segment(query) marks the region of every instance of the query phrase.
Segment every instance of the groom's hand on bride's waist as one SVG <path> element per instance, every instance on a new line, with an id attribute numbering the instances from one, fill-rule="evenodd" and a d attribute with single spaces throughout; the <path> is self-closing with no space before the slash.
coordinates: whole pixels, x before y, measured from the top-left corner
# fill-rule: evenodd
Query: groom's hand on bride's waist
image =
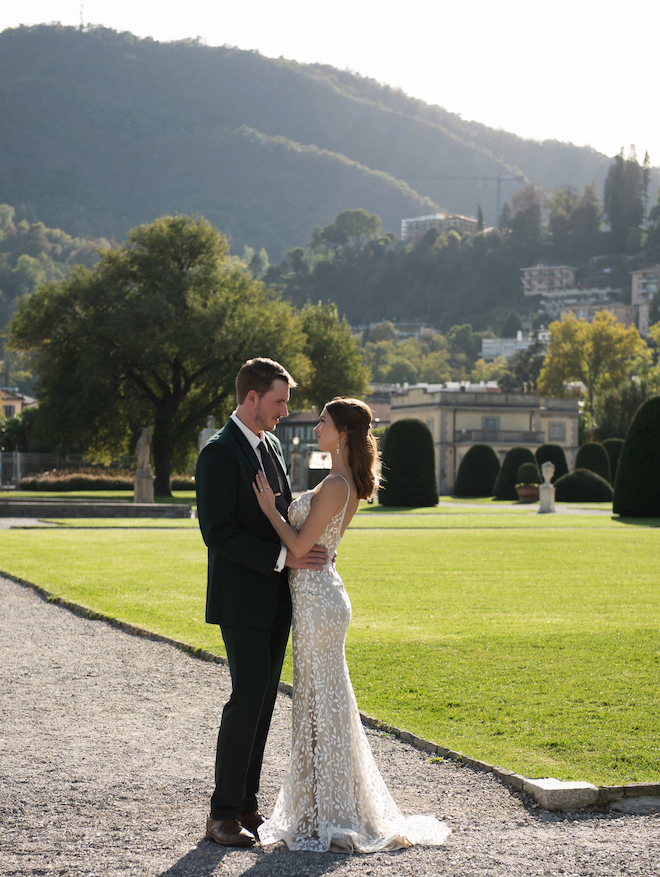
<path id="1" fill-rule="evenodd" d="M 326 548 L 317 544 L 303 557 L 297 558 L 288 548 L 286 556 L 285 566 L 294 569 L 320 569 L 324 567 L 328 560 L 328 552 Z"/>

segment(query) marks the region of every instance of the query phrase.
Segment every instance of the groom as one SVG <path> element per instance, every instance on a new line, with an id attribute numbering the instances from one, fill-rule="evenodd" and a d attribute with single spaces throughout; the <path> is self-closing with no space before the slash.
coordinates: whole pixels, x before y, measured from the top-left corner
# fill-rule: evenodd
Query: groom
<path id="1" fill-rule="evenodd" d="M 282 543 L 258 505 L 252 485 L 259 469 L 265 474 L 278 496 L 278 507 L 284 515 L 291 500 L 291 490 L 279 441 L 269 434 L 286 414 L 290 390 L 297 385 L 286 369 L 270 359 L 258 358 L 247 361 L 236 376 L 237 407 L 223 428 L 207 441 L 199 456 L 196 478 L 199 523 L 208 551 L 206 622 L 219 624 L 226 649 L 232 682 L 232 694 L 223 711 L 216 750 L 215 785 L 206 831 L 206 838 L 227 846 L 249 846 L 255 843 L 257 830 L 265 818 L 259 813 L 256 799 L 265 744 L 273 710 L 291 622 L 291 606 L 286 567 L 321 569 L 327 558 L 327 551 L 316 545 L 305 558 L 296 559 Z"/>

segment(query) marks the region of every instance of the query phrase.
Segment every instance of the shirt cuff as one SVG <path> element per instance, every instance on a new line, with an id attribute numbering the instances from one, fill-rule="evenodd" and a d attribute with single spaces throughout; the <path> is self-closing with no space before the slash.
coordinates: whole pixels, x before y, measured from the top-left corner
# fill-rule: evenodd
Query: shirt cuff
<path id="1" fill-rule="evenodd" d="M 287 547 L 283 542 L 281 548 L 278 558 L 277 562 L 274 569 L 275 572 L 281 572 L 284 568 L 286 559 Z"/>

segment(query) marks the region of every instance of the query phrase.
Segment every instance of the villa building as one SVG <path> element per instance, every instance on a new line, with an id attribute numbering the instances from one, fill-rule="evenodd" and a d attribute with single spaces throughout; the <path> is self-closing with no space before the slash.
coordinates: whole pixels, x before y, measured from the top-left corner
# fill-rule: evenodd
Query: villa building
<path id="1" fill-rule="evenodd" d="M 407 243 L 414 243 L 422 239 L 431 228 L 435 228 L 441 233 L 445 233 L 453 229 L 462 234 L 476 234 L 478 229 L 478 220 L 472 217 L 468 217 L 456 214 L 435 214 L 427 216 L 405 219 L 401 220 L 401 240 Z"/>
<path id="2" fill-rule="evenodd" d="M 419 384 L 396 390 L 392 393 L 391 422 L 407 418 L 416 418 L 427 424 L 434 440 L 436 455 L 436 469 L 440 494 L 451 495 L 460 463 L 468 448 L 477 443 L 486 443 L 493 447 L 501 461 L 511 447 L 523 445 L 533 451 L 544 443 L 558 444 L 564 449 L 569 467 L 573 468 L 578 447 L 578 398 L 559 399 L 542 397 L 536 394 L 484 392 L 463 390 L 449 390 L 443 385 Z"/>

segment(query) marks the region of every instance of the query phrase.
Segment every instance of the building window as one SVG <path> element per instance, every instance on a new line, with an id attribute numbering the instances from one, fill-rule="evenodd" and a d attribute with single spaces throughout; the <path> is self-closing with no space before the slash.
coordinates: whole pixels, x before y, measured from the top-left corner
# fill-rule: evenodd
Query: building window
<path id="1" fill-rule="evenodd" d="M 566 424 L 563 422 L 550 422 L 549 427 L 549 441 L 566 441 Z"/>
<path id="2" fill-rule="evenodd" d="M 5 405 L 4 408 L 4 414 L 5 418 L 13 417 L 15 414 L 15 406 L 11 405 Z"/>
<path id="3" fill-rule="evenodd" d="M 484 436 L 484 440 L 496 440 L 496 435 L 494 435 L 499 429 L 500 417 L 484 416 L 482 419 L 482 428 L 484 432 L 493 434 L 489 436 Z"/>

